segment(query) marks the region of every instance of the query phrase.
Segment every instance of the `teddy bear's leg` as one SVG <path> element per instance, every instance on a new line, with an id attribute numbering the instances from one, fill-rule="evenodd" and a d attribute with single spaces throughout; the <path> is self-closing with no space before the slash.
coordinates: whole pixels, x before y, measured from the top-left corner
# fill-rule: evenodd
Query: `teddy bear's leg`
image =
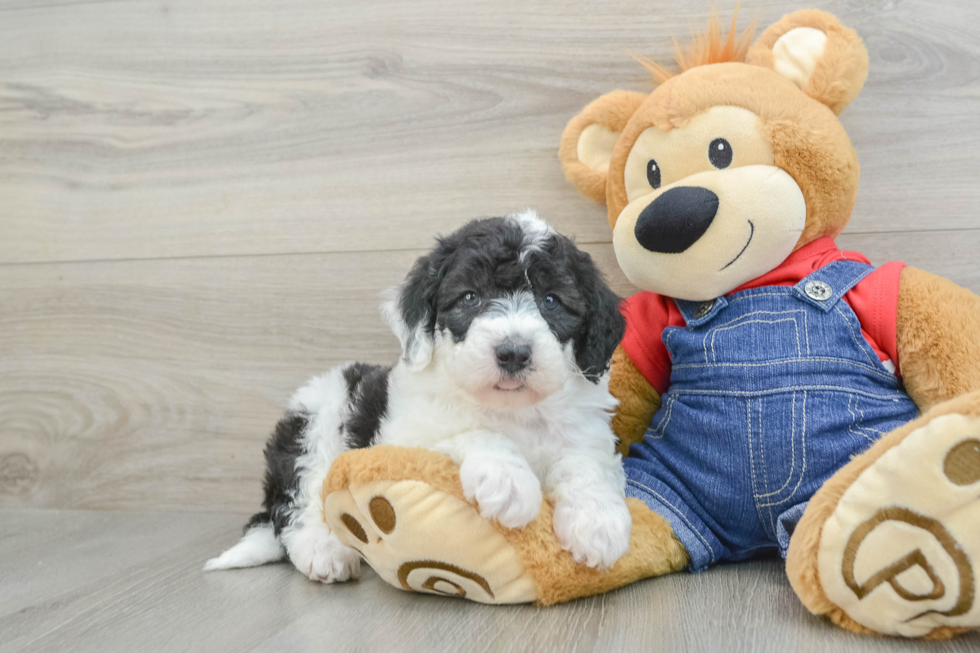
<path id="1" fill-rule="evenodd" d="M 357 550 L 384 580 L 398 589 L 455 596 L 486 603 L 536 602 L 550 604 L 613 589 L 643 578 L 684 569 L 689 558 L 667 523 L 636 499 L 627 500 L 633 520 L 630 551 L 609 570 L 600 571 L 575 563 L 570 553 L 562 549 L 552 529 L 552 505 L 544 501 L 539 516 L 523 529 L 509 529 L 480 516 L 479 509 L 464 499 L 457 468 L 447 456 L 423 449 L 382 446 L 343 453 L 334 463 L 324 486 L 324 512 L 329 525 L 343 543 Z"/>
<path id="2" fill-rule="evenodd" d="M 980 391 L 939 404 L 914 421 L 886 435 L 869 450 L 840 470 L 813 496 L 790 541 L 786 567 L 792 585 L 808 609 L 817 614 L 826 614 L 836 623 L 853 631 L 916 637 L 944 638 L 980 625 Z"/>

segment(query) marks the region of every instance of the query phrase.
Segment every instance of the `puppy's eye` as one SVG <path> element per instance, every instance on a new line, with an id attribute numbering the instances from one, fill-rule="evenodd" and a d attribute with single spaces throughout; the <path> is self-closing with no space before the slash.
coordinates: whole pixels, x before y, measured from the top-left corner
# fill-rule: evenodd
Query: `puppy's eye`
<path id="1" fill-rule="evenodd" d="M 548 312 L 556 310 L 561 306 L 561 302 L 556 296 L 552 294 L 548 294 L 541 302 L 540 306 L 543 311 L 548 311 Z"/>
<path id="2" fill-rule="evenodd" d="M 653 189 L 658 189 L 661 185 L 661 171 L 657 163 L 654 159 L 648 161 L 646 170 L 648 182 Z"/>
<path id="3" fill-rule="evenodd" d="M 465 308 L 474 308 L 480 304 L 480 300 L 479 296 L 472 292 L 466 292 L 460 299 L 458 303 L 460 307 Z"/>
<path id="4" fill-rule="evenodd" d="M 732 163 L 733 153 L 730 143 L 725 138 L 716 138 L 710 143 L 708 154 L 711 164 L 715 167 L 721 169 L 727 168 Z"/>

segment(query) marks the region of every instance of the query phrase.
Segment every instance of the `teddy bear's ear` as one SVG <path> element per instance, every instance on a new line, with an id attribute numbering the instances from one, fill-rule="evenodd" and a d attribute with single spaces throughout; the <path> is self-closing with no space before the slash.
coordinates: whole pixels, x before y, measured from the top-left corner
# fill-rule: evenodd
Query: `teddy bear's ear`
<path id="1" fill-rule="evenodd" d="M 648 96 L 642 93 L 625 91 L 613 91 L 598 98 L 585 107 L 582 112 L 571 120 L 565 128 L 560 145 L 559 156 L 567 179 L 576 186 L 582 194 L 600 203 L 605 202 L 607 172 L 615 144 L 630 118 Z"/>
<path id="2" fill-rule="evenodd" d="M 747 63 L 769 68 L 794 82 L 804 93 L 829 107 L 838 115 L 858 94 L 867 78 L 868 56 L 863 43 L 854 31 L 844 26 L 831 14 L 817 10 L 802 10 L 787 15 L 766 30 L 751 47 L 746 58 Z"/>

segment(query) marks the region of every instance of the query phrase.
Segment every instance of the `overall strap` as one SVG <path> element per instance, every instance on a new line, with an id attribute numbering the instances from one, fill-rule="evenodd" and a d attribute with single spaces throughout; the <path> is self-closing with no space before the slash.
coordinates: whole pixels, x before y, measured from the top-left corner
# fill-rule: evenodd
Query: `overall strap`
<path id="1" fill-rule="evenodd" d="M 837 260 L 815 271 L 803 279 L 793 287 L 794 294 L 801 300 L 825 312 L 829 312 L 844 295 L 875 269 L 874 266 L 856 261 Z"/>
<path id="2" fill-rule="evenodd" d="M 691 327 L 696 327 L 709 321 L 729 304 L 725 297 L 718 297 L 717 299 L 697 302 L 675 299 L 675 303 L 685 320 L 686 326 Z"/>

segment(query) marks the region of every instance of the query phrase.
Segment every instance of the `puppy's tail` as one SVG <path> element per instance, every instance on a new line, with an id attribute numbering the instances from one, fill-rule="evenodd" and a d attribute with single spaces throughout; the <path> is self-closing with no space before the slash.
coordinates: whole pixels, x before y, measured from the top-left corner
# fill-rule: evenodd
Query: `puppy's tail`
<path id="1" fill-rule="evenodd" d="M 207 571 L 257 566 L 280 560 L 284 557 L 285 551 L 275 534 L 274 528 L 269 513 L 259 513 L 251 518 L 246 528 L 245 534 L 238 543 L 225 551 L 220 556 L 208 560 L 202 570 Z"/>

